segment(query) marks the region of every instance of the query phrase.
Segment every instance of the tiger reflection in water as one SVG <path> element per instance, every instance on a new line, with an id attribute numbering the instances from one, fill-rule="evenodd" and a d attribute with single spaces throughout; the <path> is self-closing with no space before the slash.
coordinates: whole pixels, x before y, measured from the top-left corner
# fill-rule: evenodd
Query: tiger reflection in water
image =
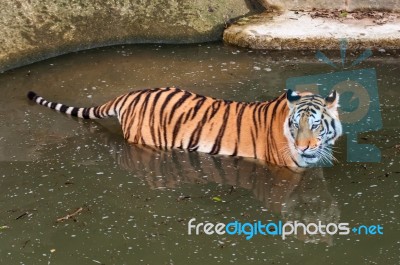
<path id="1" fill-rule="evenodd" d="M 305 224 L 322 222 L 322 224 L 339 222 L 340 211 L 335 200 L 330 194 L 323 176 L 322 168 L 297 169 L 293 170 L 288 168 L 271 165 L 252 159 L 222 156 L 209 156 L 205 154 L 180 150 L 171 150 L 165 151 L 147 146 L 131 145 L 122 140 L 113 143 L 108 142 L 107 146 L 113 146 L 113 155 L 119 165 L 130 172 L 148 172 L 144 180 L 152 189 L 162 189 L 177 188 L 182 184 L 203 184 L 209 182 L 217 183 L 235 188 L 243 188 L 251 191 L 258 200 L 262 202 L 263 206 L 270 211 L 281 216 L 282 221 L 298 221 Z M 301 241 L 317 243 L 324 242 L 331 246 L 333 239 L 331 235 L 305 235 L 299 230 L 297 237 Z"/>

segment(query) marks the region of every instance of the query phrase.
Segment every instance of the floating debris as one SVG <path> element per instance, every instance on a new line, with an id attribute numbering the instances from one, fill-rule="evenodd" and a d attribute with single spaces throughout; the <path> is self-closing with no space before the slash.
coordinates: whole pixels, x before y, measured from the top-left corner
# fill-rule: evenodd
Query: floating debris
<path id="1" fill-rule="evenodd" d="M 222 202 L 222 199 L 220 197 L 216 196 L 212 198 L 212 200 L 218 202 Z"/>
<path id="2" fill-rule="evenodd" d="M 68 214 L 65 216 L 61 217 L 56 220 L 57 222 L 61 222 L 72 218 L 79 214 L 79 213 L 83 211 L 83 208 L 81 207 L 80 206 L 77 210 L 70 214 Z"/>

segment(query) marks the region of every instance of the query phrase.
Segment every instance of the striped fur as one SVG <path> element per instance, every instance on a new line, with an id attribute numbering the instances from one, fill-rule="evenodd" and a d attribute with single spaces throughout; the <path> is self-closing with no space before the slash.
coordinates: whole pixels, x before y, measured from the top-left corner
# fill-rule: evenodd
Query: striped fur
<path id="1" fill-rule="evenodd" d="M 59 103 L 50 102 L 32 92 L 28 92 L 28 98 L 39 104 L 76 117 L 88 119 L 96 119 L 117 116 L 121 125 L 125 139 L 131 143 L 149 145 L 164 149 L 177 148 L 214 154 L 251 157 L 275 164 L 293 167 L 303 167 L 317 162 L 310 158 L 315 154 L 309 152 L 320 142 L 322 150 L 334 142 L 341 133 L 341 127 L 336 111 L 338 95 L 330 103 L 331 98 L 323 99 L 319 96 L 305 93 L 300 94 L 290 91 L 269 102 L 235 102 L 203 96 L 176 88 L 172 87 L 140 90 L 128 93 L 99 106 L 87 108 L 70 107 Z M 317 135 L 313 139 L 313 134 L 307 128 L 309 119 L 316 121 L 316 117 L 320 117 L 320 125 L 318 131 L 327 134 L 333 130 L 336 134 L 328 141 Z M 298 150 L 302 145 L 309 145 L 306 151 Z M 300 126 L 297 130 L 294 126 Z"/>

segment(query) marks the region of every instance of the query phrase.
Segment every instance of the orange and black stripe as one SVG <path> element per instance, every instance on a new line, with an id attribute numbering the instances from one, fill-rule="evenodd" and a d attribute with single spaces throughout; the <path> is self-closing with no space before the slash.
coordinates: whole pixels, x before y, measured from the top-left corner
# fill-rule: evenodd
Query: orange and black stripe
<path id="1" fill-rule="evenodd" d="M 167 87 L 134 91 L 121 96 L 102 105 L 88 108 L 71 107 L 63 104 L 50 102 L 32 92 L 28 92 L 28 98 L 43 106 L 77 117 L 87 119 L 98 119 L 117 116 L 121 124 L 124 136 L 128 142 L 155 146 L 159 148 L 178 148 L 209 153 L 258 158 L 275 164 L 286 165 L 297 165 L 295 158 L 287 158 L 281 155 L 279 151 L 281 147 L 287 140 L 283 132 L 283 124 L 289 112 L 286 102 L 285 94 L 269 102 L 238 102 L 212 98 L 199 95 L 173 87 Z"/>

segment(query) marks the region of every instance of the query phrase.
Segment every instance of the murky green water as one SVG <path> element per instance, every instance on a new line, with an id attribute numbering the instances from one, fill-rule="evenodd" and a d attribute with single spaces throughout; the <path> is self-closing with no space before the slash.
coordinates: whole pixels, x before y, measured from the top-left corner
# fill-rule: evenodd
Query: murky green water
<path id="1" fill-rule="evenodd" d="M 79 121 L 26 101 L 25 94 L 31 89 L 48 98 L 77 106 L 96 105 L 130 90 L 148 87 L 178 86 L 201 94 L 228 99 L 249 101 L 270 99 L 282 93 L 288 77 L 327 73 L 334 69 L 315 60 L 313 53 L 255 52 L 214 44 L 177 46 L 152 45 L 104 48 L 59 57 L 0 74 L 1 97 L 0 102 L 0 227 L 0 264 L 189 264 L 335 264 L 400 264 L 400 184 L 400 121 L 399 56 L 394 53 L 378 53 L 354 69 L 376 67 L 383 123 L 382 131 L 362 134 L 359 142 L 377 145 L 382 153 L 382 161 L 378 163 L 346 163 L 346 141 L 344 136 L 338 143 L 337 163 L 334 167 L 312 170 L 303 176 L 260 164 L 253 160 L 176 151 L 159 151 L 125 144 L 117 120 L 93 121 Z M 244 235 L 188 235 L 187 224 L 192 217 L 197 222 L 263 221 L 348 222 L 351 226 L 381 224 L 384 228 L 384 235 L 363 235 L 303 236 L 290 236 L 285 240 L 279 237 L 258 235 L 247 241 Z M 57 223 L 57 219 L 77 210 L 82 209 L 75 217 Z M 333 52 L 328 55 L 338 62 L 340 54 Z M 358 54 L 348 54 L 348 61 L 354 60 Z"/>

